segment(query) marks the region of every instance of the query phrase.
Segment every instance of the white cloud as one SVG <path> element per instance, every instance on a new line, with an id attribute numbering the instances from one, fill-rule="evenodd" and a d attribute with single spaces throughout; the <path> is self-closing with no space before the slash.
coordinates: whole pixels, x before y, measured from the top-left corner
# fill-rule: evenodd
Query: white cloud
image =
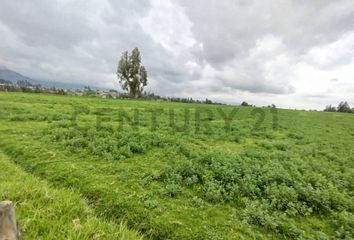
<path id="1" fill-rule="evenodd" d="M 141 50 L 144 63 L 148 69 L 150 83 L 148 89 L 158 94 L 200 98 L 209 98 L 225 102 L 238 103 L 245 100 L 258 105 L 267 105 L 273 103 L 283 107 L 304 108 L 322 108 L 328 104 L 335 104 L 344 99 L 354 104 L 354 81 L 353 77 L 354 61 L 354 5 L 351 0 L 332 1 L 328 0 L 299 1 L 287 0 L 267 0 L 261 1 L 227 0 L 222 1 L 208 0 L 149 0 L 99 0 L 54 0 L 12 1 L 0 0 L 0 64 L 33 78 L 94 85 L 108 88 L 118 87 L 115 74 L 117 61 L 121 53 L 136 46 Z"/>
<path id="2" fill-rule="evenodd" d="M 322 68 L 334 68 L 343 65 L 350 64 L 354 62 L 354 31 L 345 34 L 335 41 L 329 44 L 317 46 L 313 47 L 308 53 L 309 60 L 312 64 Z"/>
<path id="3" fill-rule="evenodd" d="M 139 21 L 141 25 L 144 32 L 148 33 L 155 42 L 160 44 L 172 54 L 176 56 L 194 46 L 196 42 L 192 34 L 191 29 L 192 24 L 188 18 L 184 13 L 184 9 L 181 8 L 178 4 L 174 3 L 170 0 L 151 0 L 151 8 L 146 16 Z"/>

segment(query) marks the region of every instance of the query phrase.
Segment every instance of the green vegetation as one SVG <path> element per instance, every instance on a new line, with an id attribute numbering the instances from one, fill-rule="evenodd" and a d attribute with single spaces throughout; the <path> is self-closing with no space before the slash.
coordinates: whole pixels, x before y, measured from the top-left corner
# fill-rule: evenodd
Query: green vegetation
<path id="1" fill-rule="evenodd" d="M 144 88 L 147 84 L 147 72 L 145 66 L 141 65 L 141 57 L 138 48 L 134 48 L 130 54 L 126 50 L 122 55 L 119 61 L 117 71 L 117 75 L 120 84 L 123 90 L 128 90 L 131 97 L 137 98 L 141 96 Z"/>
<path id="2" fill-rule="evenodd" d="M 49 184 L 36 178 L 25 172 L 9 160 L 7 156 L 0 152 L 0 164 L 1 168 L 0 181 L 0 199 L 10 199 L 16 203 L 17 218 L 19 219 L 22 233 L 27 239 L 126 239 L 141 239 L 135 232 L 127 230 L 125 224 L 115 224 L 96 217 L 81 195 L 73 190 L 59 188 L 57 189 L 52 188 Z"/>
<path id="3" fill-rule="evenodd" d="M 5 197 L 20 202 L 30 201 L 29 207 L 22 208 L 18 203 L 20 222 L 25 225 L 26 219 L 35 213 L 39 202 L 45 201 L 45 194 L 37 198 L 31 197 L 36 188 L 23 187 L 27 190 L 16 194 L 21 185 L 17 185 L 13 179 L 22 178 L 11 172 L 22 172 L 14 163 L 27 172 L 26 176 L 32 175 L 47 182 L 29 179 L 29 186 L 50 187 L 54 197 L 46 211 L 54 211 L 37 221 L 48 222 L 47 233 L 55 224 L 67 226 L 68 234 L 76 234 L 71 219 L 94 219 L 81 222 L 83 235 L 70 235 L 72 239 L 87 239 L 86 234 L 98 231 L 121 232 L 121 222 L 126 222 L 129 228 L 143 233 L 146 238 L 161 239 L 353 239 L 354 232 L 354 114 L 279 110 L 272 108 L 236 107 L 226 106 L 109 99 L 17 93 L 0 93 L 0 150 L 10 158 L 11 164 L 5 156 L 5 172 L 10 171 L 7 177 L 0 176 L 1 180 L 6 182 Z M 36 236 L 36 231 L 26 227 L 25 235 Z M 68 210 L 74 201 L 78 210 Z"/>
<path id="4" fill-rule="evenodd" d="M 337 107 L 331 105 L 325 106 L 327 107 L 323 110 L 326 112 L 337 112 L 350 113 L 354 113 L 354 108 L 351 108 L 349 104 L 347 103 L 349 102 L 343 101 L 339 103 Z"/>

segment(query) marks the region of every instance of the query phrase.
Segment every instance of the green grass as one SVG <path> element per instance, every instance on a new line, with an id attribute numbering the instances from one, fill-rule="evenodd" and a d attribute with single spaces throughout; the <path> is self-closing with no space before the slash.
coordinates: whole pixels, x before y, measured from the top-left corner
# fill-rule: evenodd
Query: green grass
<path id="1" fill-rule="evenodd" d="M 98 223 L 109 226 L 118 226 L 116 234 L 120 234 L 121 221 L 126 222 L 129 229 L 144 233 L 145 238 L 160 239 L 352 239 L 354 235 L 354 115 L 350 114 L 278 110 L 276 115 L 269 109 L 224 106 L 91 98 L 15 93 L 0 93 L 0 150 L 29 174 L 48 182 L 54 191 L 73 191 L 83 206 L 93 210 L 89 213 Z M 122 110 L 132 121 L 138 108 L 139 122 L 132 126 L 126 118 L 121 124 Z M 234 110 L 238 110 L 226 129 L 224 115 L 230 116 Z M 63 219 L 71 219 L 65 224 L 72 225 L 72 214 L 64 212 Z M 187 127 L 183 129 L 186 111 L 189 115 Z M 158 112 L 155 125 L 151 112 Z M 15 184 L 9 180 L 8 187 L 16 190 Z M 265 118 L 260 125 L 256 125 L 263 113 Z M 88 239 L 83 235 L 72 239 Z M 86 230 L 99 229 L 88 225 Z M 72 120 L 75 112 L 77 121 L 73 124 Z M 27 230 L 30 237 L 37 233 Z M 273 125 L 277 116 L 278 126 Z M 41 201 L 34 199 L 34 205 Z"/>
<path id="2" fill-rule="evenodd" d="M 26 239 L 122 239 L 131 240 L 141 239 L 136 232 L 128 230 L 124 224 L 116 224 L 97 217 L 82 196 L 77 192 L 73 190 L 60 188 L 56 189 L 46 182 L 26 173 L 20 168 L 10 161 L 6 155 L 0 152 L 0 164 L 1 168 L 0 181 L 0 199 L 10 199 L 15 203 L 16 213 L 18 218 L 22 233 Z"/>

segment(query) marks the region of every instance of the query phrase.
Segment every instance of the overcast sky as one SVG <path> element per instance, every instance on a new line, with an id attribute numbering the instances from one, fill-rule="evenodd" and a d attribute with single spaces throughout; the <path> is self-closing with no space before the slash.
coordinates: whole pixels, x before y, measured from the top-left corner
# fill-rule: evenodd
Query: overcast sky
<path id="1" fill-rule="evenodd" d="M 348 0 L 195 0 L 85 0 L 0 0 L 0 65 L 19 72 L 24 75 L 36 79 L 86 84 L 100 87 L 120 89 L 115 75 L 117 62 L 122 52 L 137 47 L 141 50 L 143 63 L 147 68 L 149 76 L 149 85 L 148 90 L 160 95 L 188 97 L 203 99 L 207 98 L 228 103 L 238 103 L 245 100 L 260 106 L 274 103 L 278 106 L 288 108 L 323 109 L 326 104 L 336 104 L 342 100 L 346 100 L 354 106 L 354 0 Z"/>

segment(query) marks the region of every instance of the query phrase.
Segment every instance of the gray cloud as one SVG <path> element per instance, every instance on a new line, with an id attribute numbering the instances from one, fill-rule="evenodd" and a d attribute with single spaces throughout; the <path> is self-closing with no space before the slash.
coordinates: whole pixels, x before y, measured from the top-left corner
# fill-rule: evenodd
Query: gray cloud
<path id="1" fill-rule="evenodd" d="M 73 45 L 78 44 L 83 41 L 89 41 L 93 39 L 94 35 L 94 30 L 87 24 L 89 16 L 84 14 L 85 6 L 85 1 L 81 1 L 82 5 L 83 11 L 78 11 L 81 4 L 72 2 L 74 3 L 61 4 L 60 1 L 55 1 L 35 0 L 30 2 L 28 1 L 15 0 L 13 1 L 1 1 L 0 13 L 2 22 L 12 29 L 12 31 L 28 45 L 33 46 L 53 45 L 58 48 L 71 48 Z"/>
<path id="2" fill-rule="evenodd" d="M 317 96 L 325 102 L 327 89 L 332 88 L 331 100 L 345 95 L 349 101 L 354 101 L 346 89 L 353 87 L 351 67 L 354 62 L 353 54 L 354 30 L 354 6 L 351 0 L 340 0 L 335 2 L 328 0 L 299 1 L 291 0 L 280 1 L 276 0 L 255 1 L 251 0 L 197 0 L 193 1 L 181 0 L 141 0 L 137 1 L 123 0 L 79 0 L 71 1 L 55 0 L 13 1 L 0 0 L 0 63 L 29 77 L 55 81 L 72 82 L 104 87 L 118 87 L 115 74 L 117 61 L 122 52 L 138 46 L 142 53 L 143 63 L 147 66 L 150 78 L 149 90 L 164 95 L 206 97 L 214 96 L 218 99 L 229 99 L 236 92 L 243 97 L 262 96 L 264 101 L 270 101 L 269 94 L 277 98 L 296 96 L 290 105 L 297 105 L 300 96 Z M 341 79 L 341 85 L 332 86 L 334 82 L 327 79 Z"/>
<path id="3" fill-rule="evenodd" d="M 221 76 L 221 82 L 228 83 L 225 87 L 247 90 L 253 92 L 286 93 L 295 91 L 286 75 L 292 74 L 290 65 L 286 70 L 286 74 L 282 76 L 282 85 L 277 80 L 275 85 L 265 79 L 267 74 L 262 68 L 268 63 L 280 55 L 290 56 L 293 65 L 300 62 L 310 49 L 317 46 L 323 46 L 337 40 L 345 33 L 354 29 L 354 6 L 350 0 L 344 0 L 335 2 L 322 0 L 316 1 L 276 1 L 272 0 L 256 1 L 228 0 L 224 1 L 206 0 L 195 1 L 179 0 L 193 23 L 192 31 L 197 40 L 202 44 L 203 49 L 194 53 L 198 58 L 210 64 L 217 69 L 223 69 L 230 64 L 234 64 L 234 68 L 239 70 L 240 74 L 234 73 L 231 77 L 234 81 L 223 81 Z M 250 60 L 250 53 L 256 49 L 257 43 L 269 35 L 280 38 L 282 46 L 279 52 L 268 51 L 261 61 L 256 58 Z M 338 64 L 348 63 L 352 60 L 347 57 L 352 56 L 351 52 L 346 51 L 347 58 L 338 57 L 331 61 L 342 61 Z M 322 64 L 316 62 L 312 64 Z"/>
<path id="4" fill-rule="evenodd" d="M 186 0 L 179 0 L 193 23 L 193 32 L 195 36 L 204 46 L 204 58 L 214 64 L 224 63 L 236 56 L 244 56 L 252 46 L 254 46 L 257 40 L 263 36 L 269 34 L 281 36 L 288 47 L 292 51 L 304 52 L 313 46 L 328 43 L 338 39 L 339 36 L 347 31 L 353 30 L 354 7 L 351 0 L 342 0 L 334 2 L 329 0 L 301 1 L 289 0 L 281 1 L 271 0 L 259 1 L 227 0 L 223 1 L 209 0 L 190 1 Z"/>

